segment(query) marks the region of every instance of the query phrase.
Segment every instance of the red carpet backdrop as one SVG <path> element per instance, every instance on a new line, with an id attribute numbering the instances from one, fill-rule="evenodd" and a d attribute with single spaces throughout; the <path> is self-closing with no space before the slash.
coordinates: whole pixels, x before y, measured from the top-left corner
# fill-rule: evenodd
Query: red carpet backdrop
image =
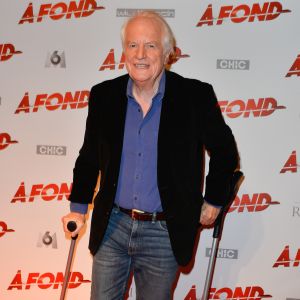
<path id="1" fill-rule="evenodd" d="M 161 13 L 173 28 L 177 41 L 176 57 L 171 61 L 171 69 L 186 77 L 196 78 L 213 84 L 225 121 L 231 126 L 238 144 L 245 179 L 226 219 L 209 299 L 272 299 L 277 300 L 300 299 L 300 241 L 299 236 L 300 214 L 300 171 L 299 167 L 300 141 L 300 0 L 279 1 L 211 0 L 162 1 L 120 0 L 0 0 L 0 180 L 1 184 L 0 195 L 0 300 L 23 300 L 58 299 L 70 243 L 63 232 L 60 219 L 69 209 L 67 198 L 72 187 L 72 168 L 82 143 L 90 88 L 96 83 L 125 74 L 125 69 L 120 40 L 120 28 L 126 17 L 141 9 L 154 9 Z M 201 233 L 194 267 L 190 273 L 180 275 L 174 295 L 174 300 L 195 300 L 201 298 L 210 251 L 212 231 L 207 229 Z M 91 272 L 91 257 L 87 249 L 90 216 L 85 231 L 80 237 L 72 270 L 67 300 L 89 299 Z M 135 299 L 135 287 L 133 282 L 127 299 Z"/>

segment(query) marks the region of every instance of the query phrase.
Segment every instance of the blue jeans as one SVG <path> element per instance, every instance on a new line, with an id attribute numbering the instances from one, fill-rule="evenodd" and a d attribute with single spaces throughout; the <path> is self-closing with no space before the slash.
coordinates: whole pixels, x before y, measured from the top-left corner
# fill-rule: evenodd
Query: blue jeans
<path id="1" fill-rule="evenodd" d="M 178 266 L 173 254 L 165 221 L 142 221 L 132 220 L 129 216 L 118 210 L 118 208 L 113 208 L 107 229 L 101 245 L 93 260 L 91 296 L 91 300 L 118 300 L 123 299 L 127 289 L 127 283 L 131 272 L 133 273 L 136 289 L 136 300 L 170 300 L 172 296 L 172 285 L 176 277 Z"/>

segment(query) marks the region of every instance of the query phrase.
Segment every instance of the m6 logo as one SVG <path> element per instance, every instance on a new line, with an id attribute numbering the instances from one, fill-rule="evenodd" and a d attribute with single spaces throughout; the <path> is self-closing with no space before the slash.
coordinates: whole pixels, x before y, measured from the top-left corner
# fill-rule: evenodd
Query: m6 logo
<path id="1" fill-rule="evenodd" d="M 65 53 L 64 51 L 60 51 L 56 50 L 53 52 L 48 52 L 46 60 L 45 67 L 49 68 L 50 67 L 55 67 L 66 68 L 66 62 Z"/>
<path id="2" fill-rule="evenodd" d="M 41 248 L 43 245 L 47 247 L 49 247 L 51 245 L 53 249 L 57 249 L 57 240 L 56 233 L 55 233 L 52 235 L 51 236 L 50 231 L 46 231 L 44 234 L 40 233 L 39 234 L 38 242 L 37 243 L 37 247 Z"/>

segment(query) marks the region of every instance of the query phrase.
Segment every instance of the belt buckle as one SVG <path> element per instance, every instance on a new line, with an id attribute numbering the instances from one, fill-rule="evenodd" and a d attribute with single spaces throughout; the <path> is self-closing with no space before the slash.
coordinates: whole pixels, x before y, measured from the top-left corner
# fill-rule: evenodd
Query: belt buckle
<path id="1" fill-rule="evenodd" d="M 143 211 L 136 209 L 132 209 L 131 214 L 131 218 L 134 220 L 138 219 L 135 217 L 135 214 L 141 215 L 139 214 L 144 214 L 144 211 Z"/>

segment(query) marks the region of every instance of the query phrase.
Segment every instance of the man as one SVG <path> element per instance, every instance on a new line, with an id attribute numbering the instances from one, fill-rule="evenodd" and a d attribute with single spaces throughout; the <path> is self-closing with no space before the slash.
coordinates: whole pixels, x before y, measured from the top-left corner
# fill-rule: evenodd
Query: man
<path id="1" fill-rule="evenodd" d="M 63 218 L 64 228 L 67 233 L 66 224 L 73 219 L 77 224 L 77 230 L 71 235 L 76 235 L 83 226 L 88 203 L 92 201 L 95 184 L 100 170 L 101 175 L 100 190 L 95 199 L 92 220 L 89 246 L 93 259 L 91 299 L 96 300 L 122 299 L 126 291 L 128 276 L 133 272 L 136 288 L 136 299 L 145 299 L 166 300 L 171 298 L 171 289 L 179 265 L 187 265 L 191 259 L 199 223 L 206 225 L 212 224 L 217 216 L 222 205 L 226 204 L 230 180 L 237 165 L 237 150 L 230 128 L 225 124 L 211 86 L 197 80 L 187 79 L 164 69 L 174 48 L 174 38 L 170 28 L 163 18 L 153 12 L 141 12 L 127 21 L 122 28 L 122 40 L 128 74 L 96 85 L 91 90 L 84 142 L 75 164 L 73 186 L 70 197 L 71 205 L 71 212 Z M 209 173 L 206 178 L 206 188 L 204 200 L 202 195 L 203 169 L 204 164 L 203 151 L 204 146 L 210 155 Z"/>

